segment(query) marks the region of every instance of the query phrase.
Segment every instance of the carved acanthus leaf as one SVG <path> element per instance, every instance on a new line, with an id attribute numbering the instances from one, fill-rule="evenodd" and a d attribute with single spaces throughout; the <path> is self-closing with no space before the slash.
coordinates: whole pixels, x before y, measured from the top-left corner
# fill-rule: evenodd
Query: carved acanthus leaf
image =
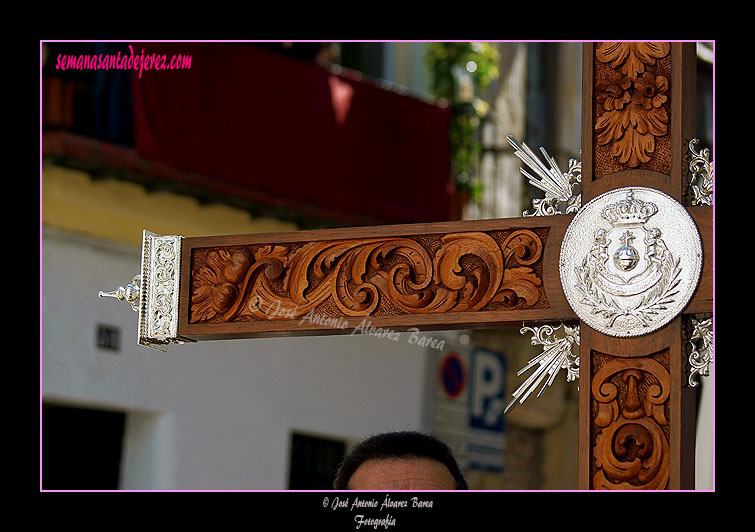
<path id="1" fill-rule="evenodd" d="M 596 56 L 600 62 L 610 63 L 611 67 L 620 71 L 623 75 L 628 76 L 630 80 L 636 79 L 638 75 L 644 73 L 646 65 L 654 65 L 657 59 L 665 57 L 670 52 L 670 44 L 666 42 L 604 42 L 596 48 Z"/>
<path id="2" fill-rule="evenodd" d="M 621 164 L 633 168 L 650 161 L 656 150 L 656 139 L 668 134 L 669 117 L 665 106 L 668 100 L 669 80 L 663 75 L 651 71 L 646 68 L 655 65 L 657 60 L 666 56 L 670 50 L 670 43 L 603 43 L 596 48 L 597 61 L 608 63 L 614 69 L 596 82 L 595 89 L 600 114 L 595 121 L 595 130 L 597 134 L 597 144 L 601 146 L 611 144 L 611 155 Z"/>

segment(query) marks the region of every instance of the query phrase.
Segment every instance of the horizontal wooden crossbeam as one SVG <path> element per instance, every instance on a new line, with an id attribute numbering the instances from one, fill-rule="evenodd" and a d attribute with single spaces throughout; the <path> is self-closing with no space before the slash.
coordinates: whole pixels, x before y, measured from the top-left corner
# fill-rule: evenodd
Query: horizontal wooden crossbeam
<path id="1" fill-rule="evenodd" d="M 563 293 L 557 267 L 561 242 L 572 216 L 561 215 L 546 217 L 448 222 L 277 233 L 183 238 L 179 309 L 179 336 L 197 341 L 295 335 L 351 334 L 356 327 L 369 327 L 404 331 L 410 328 L 425 330 L 519 326 L 524 322 L 577 321 Z M 700 289 L 689 306 L 692 313 L 709 310 L 713 290 Z M 709 224 L 710 209 L 691 209 L 699 224 Z M 703 286 L 711 286 L 709 259 L 703 269 Z M 705 246 L 712 246 L 712 238 L 704 238 Z"/>
<path id="2" fill-rule="evenodd" d="M 272 234 L 187 238 L 183 240 L 179 324 L 179 336 L 195 340 L 260 337 L 299 334 L 346 334 L 361 324 L 400 331 L 417 326 L 421 331 L 515 325 L 527 321 L 577 320 L 562 292 L 556 266 L 561 242 L 572 216 L 486 220 L 353 228 Z"/>

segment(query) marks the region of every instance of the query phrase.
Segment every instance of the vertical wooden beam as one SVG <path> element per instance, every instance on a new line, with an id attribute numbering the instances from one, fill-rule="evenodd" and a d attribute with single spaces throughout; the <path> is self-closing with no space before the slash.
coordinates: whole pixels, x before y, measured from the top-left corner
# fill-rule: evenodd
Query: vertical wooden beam
<path id="1" fill-rule="evenodd" d="M 682 336 L 682 319 L 680 315 L 663 328 L 651 334 L 629 339 L 606 336 L 582 324 L 581 328 L 579 489 L 694 489 L 694 399 L 685 381 Z M 583 113 L 582 134 L 583 204 L 607 191 L 628 186 L 651 187 L 682 201 L 687 171 L 686 157 L 689 141 L 694 137 L 696 56 L 694 43 L 586 43 L 583 49 Z"/>

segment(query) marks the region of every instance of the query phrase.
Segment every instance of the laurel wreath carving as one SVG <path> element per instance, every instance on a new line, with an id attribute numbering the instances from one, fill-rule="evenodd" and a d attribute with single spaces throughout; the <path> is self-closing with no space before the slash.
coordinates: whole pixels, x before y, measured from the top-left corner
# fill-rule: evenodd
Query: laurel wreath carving
<path id="1" fill-rule="evenodd" d="M 648 327 L 658 313 L 667 309 L 670 304 L 674 302 L 674 298 L 679 292 L 677 288 L 681 281 L 680 277 L 681 271 L 680 260 L 675 261 L 666 248 L 659 267 L 662 274 L 661 279 L 640 301 L 634 308 L 623 308 L 616 299 L 600 290 L 592 280 L 588 254 L 584 259 L 581 266 L 575 269 L 578 282 L 575 286 L 583 296 L 582 303 L 592 306 L 592 314 L 600 315 L 608 321 L 607 327 L 613 327 L 618 318 L 632 318 L 636 320 L 644 327 Z"/>

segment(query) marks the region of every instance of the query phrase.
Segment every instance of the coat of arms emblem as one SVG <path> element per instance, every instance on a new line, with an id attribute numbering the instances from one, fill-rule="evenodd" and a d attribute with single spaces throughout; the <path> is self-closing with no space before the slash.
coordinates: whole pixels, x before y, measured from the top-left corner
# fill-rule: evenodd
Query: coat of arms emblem
<path id="1" fill-rule="evenodd" d="M 598 197 L 583 207 L 567 230 L 561 252 L 560 268 L 564 290 L 571 305 L 580 318 L 595 329 L 613 336 L 634 336 L 647 333 L 664 325 L 683 309 L 694 291 L 700 274 L 702 251 L 695 225 L 683 207 L 670 197 L 655 190 L 639 188 L 618 189 Z"/>

